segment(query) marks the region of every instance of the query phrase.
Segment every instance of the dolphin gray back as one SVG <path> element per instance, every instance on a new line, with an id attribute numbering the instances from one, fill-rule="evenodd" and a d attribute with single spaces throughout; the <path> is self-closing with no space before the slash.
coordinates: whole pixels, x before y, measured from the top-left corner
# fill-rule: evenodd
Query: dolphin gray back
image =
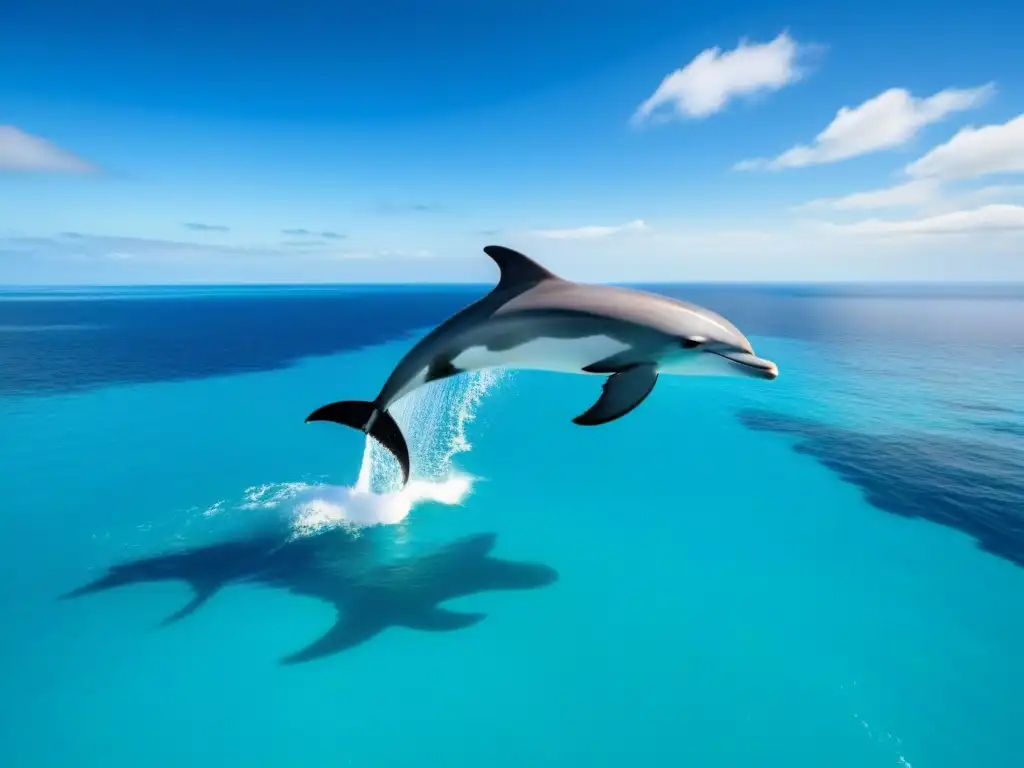
<path id="1" fill-rule="evenodd" d="M 732 323 L 711 310 L 663 296 L 633 289 L 614 286 L 577 283 L 552 276 L 552 278 L 539 282 L 503 303 L 494 313 L 495 317 L 516 313 L 551 312 L 570 312 L 605 318 L 651 329 L 671 337 L 683 335 L 695 336 L 734 337 L 738 343 L 746 343 L 745 337 Z"/>
<path id="2" fill-rule="evenodd" d="M 491 291 L 435 327 L 412 348 L 394 369 L 378 395 L 376 402 L 387 406 L 407 392 L 410 385 L 422 371 L 427 370 L 426 382 L 433 381 L 457 373 L 450 366 L 450 356 L 456 352 L 450 347 L 467 332 L 485 323 L 508 301 L 546 282 L 560 282 L 559 278 L 544 267 L 518 251 L 499 245 L 488 245 L 483 249 L 500 270 L 499 280 Z M 447 365 L 437 365 L 439 356 L 448 356 Z"/>

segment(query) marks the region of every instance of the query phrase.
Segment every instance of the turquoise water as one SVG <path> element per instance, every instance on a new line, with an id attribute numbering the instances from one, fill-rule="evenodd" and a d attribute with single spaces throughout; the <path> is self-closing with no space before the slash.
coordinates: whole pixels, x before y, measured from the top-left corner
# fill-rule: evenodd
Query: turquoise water
<path id="1" fill-rule="evenodd" d="M 1011 428 L 983 434 L 985 424 L 1020 425 L 1024 372 L 1020 354 L 971 357 L 972 345 L 923 354 L 920 347 L 752 334 L 755 349 L 781 366 L 778 381 L 661 379 L 650 399 L 625 419 L 591 430 L 570 423 L 596 398 L 599 379 L 521 372 L 449 382 L 408 405 L 400 417 L 428 479 L 464 478 L 449 498 L 384 509 L 349 502 L 360 473 L 391 469 L 354 431 L 302 421 L 307 412 L 334 399 L 372 396 L 410 343 L 409 336 L 261 370 L 10 394 L 0 398 L 0 603 L 6 614 L 0 647 L 0 766 L 494 766 L 635 765 L 954 768 L 1017 765 L 1024 684 L 1024 578 L 1012 525 L 999 533 L 1003 556 L 982 550 L 958 517 L 954 523 L 905 516 L 894 507 L 916 493 L 925 509 L 953 503 L 908 443 L 878 445 L 893 452 L 895 500 L 870 495 L 880 472 L 868 451 L 857 466 L 859 485 L 812 451 L 794 449 L 800 435 L 751 427 L 752 414 L 769 412 L 870 435 L 926 435 L 932 450 L 966 436 L 1015 461 L 1022 446 Z M 62 602 L 55 599 L 121 561 L 207 543 L 273 517 L 307 536 L 343 522 L 365 524 L 380 512 L 388 524 L 364 528 L 385 543 L 387 561 L 414 557 L 474 533 L 495 533 L 495 556 L 553 567 L 558 581 L 531 590 L 479 592 L 444 605 L 488 617 L 459 631 L 429 632 L 393 626 L 357 647 L 304 664 L 278 664 L 331 627 L 335 609 L 307 596 L 255 585 L 230 585 L 181 622 L 159 626 L 191 596 L 180 581 L 139 584 Z M 1002 476 L 977 492 L 1020 516 L 1020 475 Z"/>

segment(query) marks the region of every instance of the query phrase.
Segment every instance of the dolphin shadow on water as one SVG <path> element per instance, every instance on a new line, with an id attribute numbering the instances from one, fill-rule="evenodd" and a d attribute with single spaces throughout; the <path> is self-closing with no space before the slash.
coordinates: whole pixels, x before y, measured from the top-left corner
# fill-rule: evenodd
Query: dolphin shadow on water
<path id="1" fill-rule="evenodd" d="M 549 585 L 558 580 L 558 572 L 544 564 L 503 560 L 491 556 L 497 534 L 485 533 L 460 539 L 427 554 L 394 560 L 363 571 L 351 571 L 332 578 L 329 567 L 263 577 L 266 583 L 284 588 L 294 594 L 314 597 L 334 605 L 338 613 L 337 620 L 324 636 L 304 649 L 283 659 L 283 663 L 297 663 L 336 653 L 359 645 L 390 627 L 398 626 L 424 631 L 438 632 L 468 628 L 486 618 L 486 614 L 450 610 L 439 605 L 445 601 L 482 592 L 533 589 Z"/>
<path id="2" fill-rule="evenodd" d="M 227 541 L 129 561 L 110 567 L 107 573 L 98 579 L 61 596 L 64 600 L 128 585 L 166 581 L 183 581 L 193 589 L 193 599 L 163 620 L 162 627 L 171 624 L 195 612 L 226 585 L 251 579 L 257 575 L 285 542 L 282 534 L 261 531 Z"/>
<path id="3" fill-rule="evenodd" d="M 485 618 L 486 614 L 455 611 L 441 606 L 447 600 L 487 591 L 535 589 L 557 582 L 558 572 L 544 564 L 503 560 L 491 555 L 497 536 L 490 532 L 462 538 L 429 552 L 380 562 L 374 559 L 372 537 L 366 533 L 354 536 L 341 527 L 293 539 L 266 531 L 219 543 L 131 561 L 113 566 L 100 578 L 60 597 L 73 598 L 131 584 L 171 580 L 184 581 L 192 587 L 195 597 L 163 622 L 163 627 L 194 613 L 224 586 L 246 584 L 284 590 L 294 595 L 312 597 L 332 605 L 338 613 L 334 624 L 323 636 L 305 648 L 280 660 L 287 665 L 325 657 L 355 647 L 393 626 L 435 632 L 468 628 Z"/>

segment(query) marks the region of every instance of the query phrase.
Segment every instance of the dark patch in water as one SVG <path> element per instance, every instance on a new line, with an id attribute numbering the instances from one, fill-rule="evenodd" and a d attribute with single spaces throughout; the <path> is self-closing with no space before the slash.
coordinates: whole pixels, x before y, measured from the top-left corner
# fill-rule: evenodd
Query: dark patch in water
<path id="1" fill-rule="evenodd" d="M 946 400 L 941 404 L 961 411 L 978 413 L 1001 414 L 1014 414 L 1014 410 L 1001 405 L 981 403 L 970 403 Z"/>
<path id="2" fill-rule="evenodd" d="M 439 322 L 479 296 L 479 289 L 456 288 L 449 290 L 392 292 L 358 291 L 297 295 L 186 296 L 182 297 L 25 301 L 0 301 L 0 326 L 41 328 L 31 333 L 0 333 L 0 394 L 39 394 L 80 390 L 115 384 L 181 380 L 285 367 L 304 357 L 326 355 L 385 343 Z M 66 332 L 68 326 L 77 326 L 75 333 Z"/>
<path id="3" fill-rule="evenodd" d="M 0 394 L 53 393 L 124 383 L 178 380 L 285 367 L 304 357 L 332 354 L 393 341 L 418 330 L 427 330 L 489 291 L 494 286 L 348 287 L 175 288 L 174 295 L 157 288 L 0 292 L 0 353 Z M 937 289 L 902 290 L 894 293 L 871 287 L 700 285 L 655 285 L 646 289 L 706 306 L 726 316 L 749 335 L 908 348 L 932 344 L 953 349 L 965 365 L 976 358 L 988 361 L 1024 357 L 1024 302 L 1017 293 L 945 293 Z M 34 328 L 32 333 L 16 332 L 16 328 Z"/>
<path id="4" fill-rule="evenodd" d="M 232 584 L 262 585 L 321 600 L 334 607 L 338 615 L 333 625 L 322 637 L 305 648 L 282 659 L 282 663 L 298 663 L 328 656 L 355 647 L 393 626 L 433 632 L 467 628 L 486 618 L 485 614 L 460 612 L 441 607 L 445 601 L 486 591 L 534 589 L 554 583 L 559 577 L 555 570 L 545 565 L 504 560 L 491 556 L 497 535 L 488 533 L 465 537 L 424 554 L 376 563 L 371 532 L 355 537 L 338 528 L 294 540 L 281 531 L 263 531 L 212 545 L 193 547 L 178 552 L 130 561 L 112 567 L 100 578 L 63 596 L 71 598 L 131 584 L 161 581 L 184 581 L 193 588 L 194 599 L 163 621 L 164 626 L 192 614 L 222 588 Z"/>
<path id="5" fill-rule="evenodd" d="M 1008 436 L 1024 438 L 1024 425 L 1018 422 L 1008 421 L 990 421 L 988 422 L 977 422 L 978 425 L 991 432 Z"/>
<path id="6" fill-rule="evenodd" d="M 743 424 L 752 430 L 774 432 L 798 437 L 793 450 L 811 456 L 849 482 L 860 486 L 867 501 L 880 510 L 910 518 L 920 518 L 956 529 L 974 538 L 982 549 L 1024 567 L 1024 452 L 998 444 L 929 434 L 877 435 L 862 433 L 819 422 L 771 412 L 750 410 L 739 414 Z"/>

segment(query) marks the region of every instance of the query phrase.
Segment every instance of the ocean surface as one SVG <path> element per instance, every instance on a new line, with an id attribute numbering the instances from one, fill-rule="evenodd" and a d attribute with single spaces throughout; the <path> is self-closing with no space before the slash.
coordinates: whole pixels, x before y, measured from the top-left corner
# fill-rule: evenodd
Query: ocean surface
<path id="1" fill-rule="evenodd" d="M 646 403 L 620 421 L 592 429 L 571 423 L 598 397 L 601 379 L 534 372 L 491 372 L 438 383 L 403 401 L 395 412 L 413 447 L 414 482 L 395 494 L 393 461 L 352 430 L 303 420 L 327 401 L 371 398 L 417 336 L 487 290 L 487 286 L 5 290 L 0 301 L 0 767 L 35 768 L 262 766 L 642 766 L 830 768 L 1020 766 L 1024 756 L 1024 291 L 1015 288 L 742 286 L 654 287 L 715 309 L 737 324 L 782 371 L 778 380 L 662 378 Z"/>

